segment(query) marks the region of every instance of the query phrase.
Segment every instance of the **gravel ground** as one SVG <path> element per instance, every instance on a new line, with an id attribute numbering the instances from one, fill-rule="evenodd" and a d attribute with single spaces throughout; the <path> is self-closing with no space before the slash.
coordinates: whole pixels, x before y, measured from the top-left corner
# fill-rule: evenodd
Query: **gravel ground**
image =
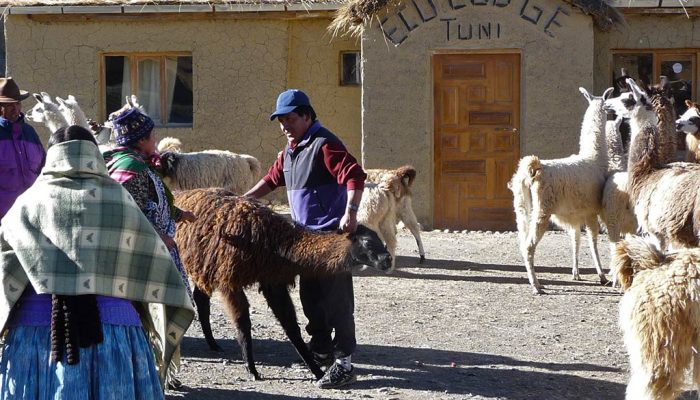
<path id="1" fill-rule="evenodd" d="M 254 289 L 248 290 L 252 311 L 255 360 L 263 381 L 250 381 L 241 359 L 234 329 L 215 295 L 212 310 L 213 331 L 224 351 L 220 353 L 210 351 L 203 338 L 198 321 L 194 321 L 183 343 L 182 389 L 168 392 L 167 399 L 286 399 L 309 398 L 334 399 L 504 399 L 513 400 L 536 399 L 623 399 L 627 376 L 627 358 L 617 324 L 619 293 L 610 287 L 599 285 L 584 236 L 580 258 L 582 281 L 571 281 L 569 239 L 563 232 L 548 232 L 538 247 L 535 260 L 540 281 L 547 287 L 548 295 L 532 296 L 518 249 L 516 233 L 469 232 L 465 233 L 430 231 L 422 234 L 428 258 L 424 264 L 418 264 L 417 250 L 410 232 L 400 232 L 396 272 L 390 275 L 370 270 L 359 271 L 354 275 L 358 348 L 353 358 L 359 381 L 345 390 L 323 390 L 315 388 L 309 371 L 296 365 L 298 357 L 260 295 Z M 599 244 L 603 265 L 608 266 L 609 245 L 603 238 Z M 298 290 L 292 289 L 301 324 L 305 322 L 298 300 Z M 696 399 L 695 393 L 687 392 L 683 399 Z"/>

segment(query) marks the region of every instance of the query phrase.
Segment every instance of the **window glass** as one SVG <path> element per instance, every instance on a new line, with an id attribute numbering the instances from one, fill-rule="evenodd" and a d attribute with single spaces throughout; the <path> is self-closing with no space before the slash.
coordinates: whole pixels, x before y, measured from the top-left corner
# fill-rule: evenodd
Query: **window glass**
<path id="1" fill-rule="evenodd" d="M 621 78 L 623 69 L 631 79 L 639 79 L 648 85 L 654 82 L 653 75 L 653 54 L 649 53 L 639 53 L 637 54 L 623 53 L 613 55 L 613 85 L 615 88 L 615 95 L 619 94 L 619 89 L 624 86 L 624 80 L 619 78 Z"/>
<path id="2" fill-rule="evenodd" d="M 669 79 L 671 96 L 674 102 L 675 110 L 678 116 L 686 111 L 685 100 L 692 99 L 693 87 L 693 55 L 665 55 L 661 57 L 660 68 L 660 75 L 664 75 Z"/>
<path id="3" fill-rule="evenodd" d="M 179 55 L 109 55 L 104 57 L 105 75 L 104 79 L 105 85 L 105 116 L 124 106 L 125 97 L 135 93 L 138 97 L 139 102 L 158 125 L 176 125 L 180 124 L 191 125 L 193 121 L 193 115 L 192 56 Z"/>
<path id="4" fill-rule="evenodd" d="M 357 85 L 361 84 L 360 52 L 341 52 L 341 85 Z"/>
<path id="5" fill-rule="evenodd" d="M 140 59 L 138 62 L 138 91 L 137 95 L 140 103 L 151 118 L 155 121 L 161 121 L 160 77 L 160 60 L 156 59 Z"/>
<path id="6" fill-rule="evenodd" d="M 168 123 L 192 123 L 193 110 L 192 107 L 193 102 L 192 79 L 192 57 L 166 57 L 166 105 L 168 112 Z"/>
<path id="7" fill-rule="evenodd" d="M 130 83 L 130 75 L 129 64 L 127 58 L 122 56 L 105 56 L 105 106 L 107 115 L 121 108 L 124 104 L 125 100 L 125 96 L 131 94 Z"/>

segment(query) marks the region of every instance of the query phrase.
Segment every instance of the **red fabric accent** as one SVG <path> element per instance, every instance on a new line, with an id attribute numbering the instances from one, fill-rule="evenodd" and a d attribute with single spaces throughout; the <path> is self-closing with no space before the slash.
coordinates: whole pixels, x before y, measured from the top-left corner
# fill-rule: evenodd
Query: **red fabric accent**
<path id="1" fill-rule="evenodd" d="M 328 142 L 321 147 L 324 164 L 333 177 L 335 177 L 338 183 L 345 186 L 347 190 L 363 190 L 365 180 L 367 175 L 351 154 L 339 143 L 330 143 Z M 284 158 L 283 150 L 263 178 L 267 185 L 272 189 L 285 185 L 283 170 Z M 296 147 L 296 143 L 291 143 L 290 147 Z"/>
<path id="2" fill-rule="evenodd" d="M 333 177 L 334 176 L 339 184 L 346 186 L 347 190 L 363 190 L 365 180 L 367 176 L 363 169 L 357 162 L 355 158 L 339 143 L 332 143 L 327 142 L 321 149 L 324 164 Z"/>

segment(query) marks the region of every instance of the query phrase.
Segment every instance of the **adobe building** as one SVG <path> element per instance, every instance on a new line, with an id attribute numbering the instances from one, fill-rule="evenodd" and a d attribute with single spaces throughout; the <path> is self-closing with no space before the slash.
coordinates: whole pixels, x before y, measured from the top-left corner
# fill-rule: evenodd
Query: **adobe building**
<path id="1" fill-rule="evenodd" d="M 269 120 L 278 94 L 288 88 L 303 88 L 309 95 L 321 122 L 338 134 L 352 152 L 360 159 L 361 133 L 359 62 L 359 40 L 332 40 L 327 28 L 338 4 L 273 2 L 239 3 L 224 1 L 97 1 L 85 0 L 33 1 L 18 0 L 4 3 L 7 64 L 6 73 L 17 81 L 22 89 L 66 98 L 68 94 L 74 95 L 89 118 L 104 122 L 109 113 L 124 105 L 126 94 L 135 93 L 150 116 L 156 120 L 158 137 L 172 136 L 181 139 L 185 150 L 223 149 L 256 156 L 266 170 L 286 143 L 277 123 Z M 37 128 L 45 144 L 50 132 L 42 126 Z M 37 103 L 31 98 L 23 103 L 25 111 Z"/>
<path id="2" fill-rule="evenodd" d="M 502 230 L 515 228 L 511 194 L 506 185 L 522 156 L 533 154 L 545 159 L 564 157 L 577 152 L 581 120 L 587 104 L 578 87 L 600 96 L 623 66 L 632 76 L 655 83 L 661 74 L 670 77 L 675 97 L 696 99 L 700 29 L 696 29 L 699 0 L 680 3 L 676 0 L 617 0 L 610 4 L 596 0 L 356 0 L 345 3 L 193 1 L 163 2 L 43 1 L 10 1 L 5 20 L 8 75 L 14 76 L 23 88 L 64 96 L 74 93 L 88 114 L 104 118 L 133 86 L 145 94 L 160 119 L 159 135 L 180 137 L 189 151 L 217 148 L 252 154 L 268 165 L 285 142 L 277 126 L 266 119 L 279 91 L 295 86 L 307 90 L 322 122 L 341 137 L 367 168 L 392 167 L 410 163 L 418 169 L 413 205 L 421 223 L 427 228 Z"/>
<path id="3" fill-rule="evenodd" d="M 685 2 L 689 17 L 676 1 L 620 1 L 611 8 L 606 3 L 594 1 L 526 0 L 405 0 L 390 3 L 359 0 L 344 7 L 332 25 L 341 32 L 348 30 L 362 38 L 363 84 L 362 102 L 363 160 L 368 167 L 412 163 L 419 171 L 415 189 L 414 207 L 421 221 L 437 228 L 497 230 L 515 229 L 512 196 L 506 185 L 522 156 L 534 154 L 546 159 L 564 157 L 577 152 L 581 119 L 587 103 L 577 88 L 581 86 L 598 95 L 612 85 L 613 72 L 625 67 L 630 75 L 657 83 L 659 75 L 668 75 L 678 96 L 696 96 L 697 59 L 700 37 L 696 30 L 695 4 Z"/>

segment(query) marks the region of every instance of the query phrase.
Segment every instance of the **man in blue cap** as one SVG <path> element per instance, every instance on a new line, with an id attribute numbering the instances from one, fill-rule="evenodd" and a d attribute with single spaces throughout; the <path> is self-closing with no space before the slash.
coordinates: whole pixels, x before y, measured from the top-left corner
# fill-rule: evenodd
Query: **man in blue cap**
<path id="1" fill-rule="evenodd" d="M 288 139 L 287 144 L 267 173 L 245 196 L 260 198 L 280 186 L 286 186 L 288 199 L 293 220 L 312 229 L 321 230 L 333 230 L 340 229 L 346 232 L 354 232 L 357 226 L 356 216 L 364 187 L 366 174 L 353 156 L 349 154 L 342 142 L 319 122 L 306 94 L 302 90 L 290 89 L 280 94 L 277 100 L 276 110 L 270 115 L 270 120 L 278 119 L 281 129 Z M 354 315 L 354 301 L 352 275 L 348 273 L 325 278 L 300 278 L 300 296 L 304 312 L 309 321 L 305 329 L 311 336 L 309 346 L 319 364 L 328 365 L 325 375 L 315 384 L 322 388 L 336 388 L 355 382 L 356 378 L 351 362 L 351 356 L 356 346 Z M 330 336 L 335 329 L 335 337 Z"/>

